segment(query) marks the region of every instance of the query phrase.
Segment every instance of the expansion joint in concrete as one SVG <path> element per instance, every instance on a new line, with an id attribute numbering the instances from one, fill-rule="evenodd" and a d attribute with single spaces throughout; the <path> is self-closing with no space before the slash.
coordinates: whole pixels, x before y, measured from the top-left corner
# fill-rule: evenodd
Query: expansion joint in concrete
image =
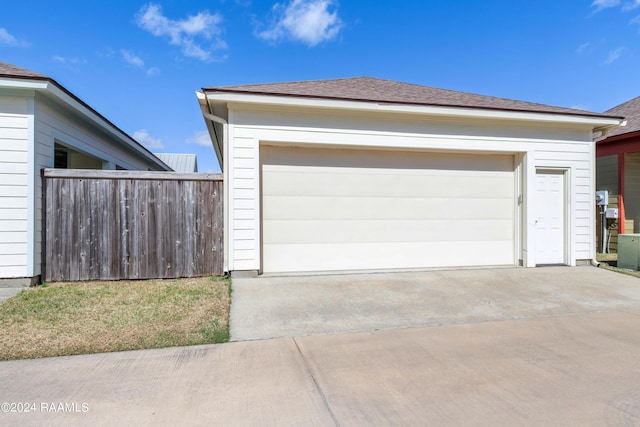
<path id="1" fill-rule="evenodd" d="M 324 404 L 332 419 L 336 427 L 340 427 L 339 421 L 336 415 L 332 409 L 330 404 L 325 394 L 319 384 L 306 358 L 302 352 L 295 338 L 292 338 L 304 365 L 305 369 L 311 378 L 316 389 L 320 395 Z"/>

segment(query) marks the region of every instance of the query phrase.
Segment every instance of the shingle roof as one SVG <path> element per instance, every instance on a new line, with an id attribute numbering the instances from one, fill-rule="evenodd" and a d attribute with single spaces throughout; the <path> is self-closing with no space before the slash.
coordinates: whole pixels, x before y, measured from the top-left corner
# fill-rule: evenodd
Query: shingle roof
<path id="1" fill-rule="evenodd" d="M 600 117 L 607 116 L 606 114 L 508 99 L 442 89 L 368 77 L 358 77 L 330 80 L 319 80 L 263 84 L 214 87 L 203 88 L 207 91 L 287 96 L 386 103 L 433 106 L 472 108 L 514 111 L 552 113 Z"/>
<path id="2" fill-rule="evenodd" d="M 10 64 L 4 62 L 0 62 L 0 77 L 17 77 L 39 79 L 45 79 L 49 80 L 50 78 L 42 74 L 23 68 Z"/>
<path id="3" fill-rule="evenodd" d="M 615 107 L 603 113 L 605 114 L 617 115 L 626 117 L 627 121 L 627 126 L 611 129 L 607 135 L 609 137 L 640 131 L 640 96 L 639 96 Z"/>

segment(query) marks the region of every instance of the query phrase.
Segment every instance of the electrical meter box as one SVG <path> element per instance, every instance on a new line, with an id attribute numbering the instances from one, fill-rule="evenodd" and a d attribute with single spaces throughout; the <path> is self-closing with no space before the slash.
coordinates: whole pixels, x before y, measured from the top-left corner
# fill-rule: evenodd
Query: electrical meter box
<path id="1" fill-rule="evenodd" d="M 616 208 L 609 208 L 605 210 L 605 218 L 610 219 L 617 219 L 618 217 L 618 209 Z"/>
<path id="2" fill-rule="evenodd" d="M 604 190 L 602 191 L 596 191 L 596 205 L 600 206 L 604 206 L 608 205 L 608 191 Z"/>
<path id="3" fill-rule="evenodd" d="M 618 256 L 617 267 L 634 270 L 640 270 L 640 234 L 618 234 Z"/>

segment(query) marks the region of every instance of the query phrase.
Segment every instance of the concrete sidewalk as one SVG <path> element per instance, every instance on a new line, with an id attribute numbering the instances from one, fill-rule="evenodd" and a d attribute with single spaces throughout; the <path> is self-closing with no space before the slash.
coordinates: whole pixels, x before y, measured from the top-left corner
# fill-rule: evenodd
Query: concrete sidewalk
<path id="1" fill-rule="evenodd" d="M 28 289 L 25 287 L 1 287 L 0 285 L 0 302 L 2 302 L 18 294 L 22 291 Z"/>
<path id="2" fill-rule="evenodd" d="M 236 341 L 317 334 L 477 322 L 512 319 L 532 318 L 615 310 L 640 310 L 640 279 L 591 266 L 586 267 L 512 268 L 391 273 L 233 279 L 233 301 L 231 309 L 231 339 Z"/>
<path id="3" fill-rule="evenodd" d="M 109 426 L 113 425 L 340 426 L 382 425 L 477 426 L 537 426 L 560 425 L 601 426 L 640 425 L 640 312 L 611 311 L 546 318 L 515 320 L 243 342 L 215 345 L 20 361 L 0 362 L 0 424 L 9 426 L 72 425 Z M 6 408 L 22 412 L 5 413 Z"/>
<path id="4" fill-rule="evenodd" d="M 11 279 L 7 280 L 0 279 L 0 303 L 18 294 L 24 290 L 28 289 L 28 286 L 20 284 L 17 284 L 17 282 Z"/>

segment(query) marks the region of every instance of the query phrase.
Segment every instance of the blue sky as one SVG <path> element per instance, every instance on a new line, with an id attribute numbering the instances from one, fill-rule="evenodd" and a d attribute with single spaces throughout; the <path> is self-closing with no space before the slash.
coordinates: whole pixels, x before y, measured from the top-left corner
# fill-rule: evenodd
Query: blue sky
<path id="1" fill-rule="evenodd" d="M 49 75 L 150 149 L 159 152 L 197 153 L 200 171 L 218 171 L 194 93 L 205 86 L 367 76 L 600 112 L 640 95 L 640 0 L 549 0 L 403 1 L 399 2 L 331 0 L 195 0 L 113 1 L 71 0 L 60 2 L 23 0 L 3 3 L 0 18 L 0 60 Z"/>

